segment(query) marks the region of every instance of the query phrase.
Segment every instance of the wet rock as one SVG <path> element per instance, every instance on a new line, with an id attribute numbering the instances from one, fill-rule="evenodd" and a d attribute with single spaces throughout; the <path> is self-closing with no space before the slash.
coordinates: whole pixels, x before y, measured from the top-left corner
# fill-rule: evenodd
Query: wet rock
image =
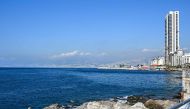
<path id="1" fill-rule="evenodd" d="M 138 102 L 146 103 L 145 102 L 149 99 L 139 96 L 129 96 L 127 99 L 129 105 L 133 105 Z"/>
<path id="2" fill-rule="evenodd" d="M 77 109 L 113 109 L 113 108 L 116 103 L 117 102 L 109 101 L 93 101 L 95 102 L 91 102 L 85 103 L 82 105 L 76 108 Z"/>
<path id="3" fill-rule="evenodd" d="M 59 104 L 53 104 L 49 106 L 42 109 L 65 109 L 65 107 Z"/>
<path id="4" fill-rule="evenodd" d="M 129 104 L 119 102 L 107 101 L 93 101 L 95 102 L 91 102 L 85 103 L 82 105 L 74 109 L 147 109 L 144 105 L 144 104 L 139 102 L 133 105 L 134 106 L 127 105 Z"/>
<path id="5" fill-rule="evenodd" d="M 143 97 L 137 96 L 129 96 L 131 97 L 124 98 L 120 98 L 102 101 L 95 101 L 83 103 L 82 105 L 78 106 L 69 105 L 63 106 L 58 104 L 54 104 L 44 108 L 45 109 L 167 109 L 177 104 L 177 102 L 169 100 L 156 100 L 148 99 Z M 70 104 L 75 104 L 75 102 L 73 101 L 71 101 Z"/>
<path id="6" fill-rule="evenodd" d="M 67 109 L 71 109 L 75 107 L 76 107 L 77 103 L 74 101 L 72 100 L 71 99 L 65 107 Z"/>

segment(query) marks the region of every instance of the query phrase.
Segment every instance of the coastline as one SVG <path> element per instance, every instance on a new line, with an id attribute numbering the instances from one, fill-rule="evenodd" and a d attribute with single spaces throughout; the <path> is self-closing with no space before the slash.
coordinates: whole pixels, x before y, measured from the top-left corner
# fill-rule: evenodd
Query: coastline
<path id="1" fill-rule="evenodd" d="M 169 99 L 154 99 L 146 97 L 138 96 L 125 96 L 127 97 L 122 97 L 114 98 L 107 100 L 89 101 L 82 104 L 78 106 L 75 105 L 69 104 L 65 106 L 57 103 L 56 104 L 52 104 L 48 106 L 43 108 L 44 109 L 167 109 L 172 107 L 179 103 L 180 99 L 179 98 Z M 33 109 L 29 107 L 28 109 Z M 72 103 L 74 104 L 74 102 Z"/>
<path id="2" fill-rule="evenodd" d="M 134 68 L 136 69 L 132 68 L 118 68 L 104 67 L 98 67 L 95 69 L 106 70 L 127 70 L 131 71 L 129 70 L 134 71 L 160 71 L 173 72 L 181 72 L 184 70 L 181 68 L 179 68 L 173 69 L 174 68 L 170 69 L 172 68 L 160 69 L 140 69 Z"/>

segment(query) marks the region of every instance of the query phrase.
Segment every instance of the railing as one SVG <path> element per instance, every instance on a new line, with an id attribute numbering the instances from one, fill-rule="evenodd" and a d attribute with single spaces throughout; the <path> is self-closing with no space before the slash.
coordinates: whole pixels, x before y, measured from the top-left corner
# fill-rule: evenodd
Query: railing
<path id="1" fill-rule="evenodd" d="M 190 109 L 190 99 L 188 99 L 180 103 L 175 106 L 174 106 L 169 109 Z"/>

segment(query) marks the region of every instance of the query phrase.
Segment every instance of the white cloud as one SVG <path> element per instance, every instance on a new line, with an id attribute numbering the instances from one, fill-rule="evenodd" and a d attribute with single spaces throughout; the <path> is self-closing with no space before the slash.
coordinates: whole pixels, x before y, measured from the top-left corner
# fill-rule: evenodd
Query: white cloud
<path id="1" fill-rule="evenodd" d="M 156 52 L 160 50 L 156 49 L 149 49 L 145 48 L 141 50 L 143 51 L 141 52 Z"/>
<path id="2" fill-rule="evenodd" d="M 143 50 L 142 48 L 142 52 L 149 52 L 151 50 L 149 49 L 144 48 Z"/>
<path id="3" fill-rule="evenodd" d="M 92 54 L 88 52 L 82 52 L 75 50 L 76 51 L 66 52 L 58 54 L 52 56 L 52 58 L 64 58 L 68 57 L 81 56 L 88 56 Z"/>

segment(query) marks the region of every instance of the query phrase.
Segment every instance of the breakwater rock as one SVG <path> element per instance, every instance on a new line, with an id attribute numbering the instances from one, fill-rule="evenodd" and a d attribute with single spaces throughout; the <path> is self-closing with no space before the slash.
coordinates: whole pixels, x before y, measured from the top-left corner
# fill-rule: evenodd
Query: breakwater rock
<path id="1" fill-rule="evenodd" d="M 129 105 L 125 103 L 116 102 L 112 101 L 93 101 L 95 102 L 91 102 L 85 103 L 82 105 L 74 109 L 147 109 L 144 105 L 143 103 L 139 102 L 135 104 L 132 106 Z"/>
<path id="2" fill-rule="evenodd" d="M 65 109 L 65 107 L 59 104 L 53 104 L 49 106 L 44 108 L 45 109 Z"/>
<path id="3" fill-rule="evenodd" d="M 113 99 L 109 100 L 95 101 L 88 102 L 81 104 L 83 105 L 77 106 L 73 106 L 67 107 L 69 106 L 63 106 L 58 104 L 54 104 L 44 108 L 45 109 L 167 109 L 177 104 L 177 102 L 169 100 L 157 100 L 147 99 L 142 97 L 138 97 L 132 96 L 131 97 L 127 97 L 127 99 Z"/>

